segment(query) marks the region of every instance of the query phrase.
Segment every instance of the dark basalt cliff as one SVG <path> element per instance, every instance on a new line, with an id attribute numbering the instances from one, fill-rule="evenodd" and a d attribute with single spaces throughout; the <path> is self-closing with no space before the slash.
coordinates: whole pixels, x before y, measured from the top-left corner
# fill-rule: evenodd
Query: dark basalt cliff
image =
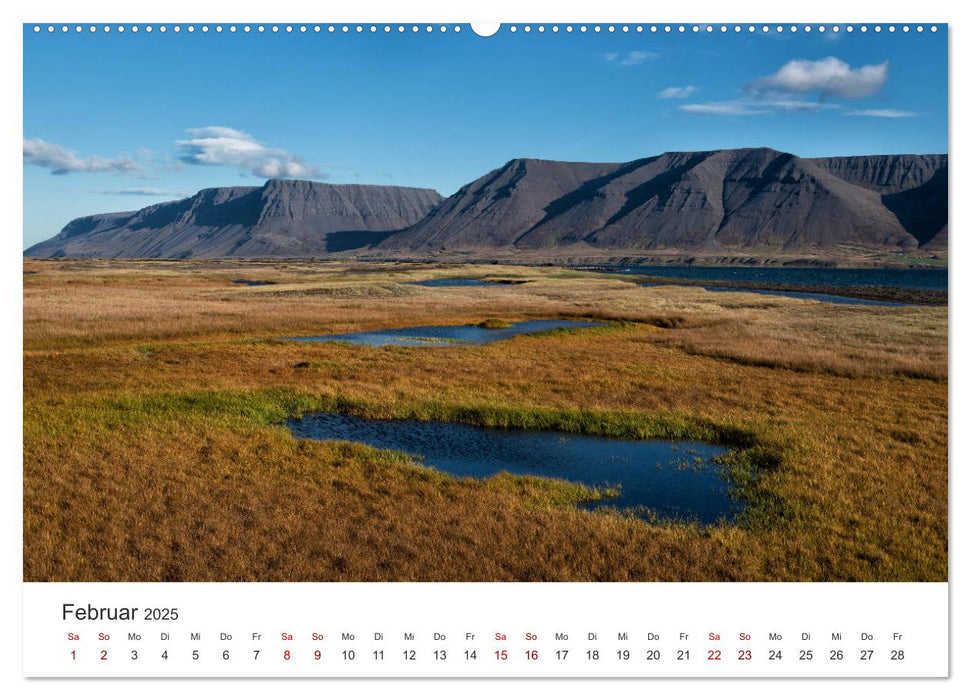
<path id="1" fill-rule="evenodd" d="M 892 211 L 907 231 L 915 237 L 923 249 L 946 249 L 948 221 L 948 155 L 893 155 L 814 159 L 818 164 L 847 181 L 879 192 L 884 205 Z"/>
<path id="2" fill-rule="evenodd" d="M 578 243 L 614 251 L 824 251 L 838 246 L 877 251 L 946 244 L 947 208 L 947 157 L 909 155 L 806 159 L 766 148 L 699 152 L 675 152 L 624 163 L 569 163 L 517 158 L 460 189 L 421 222 L 379 244 L 384 250 L 454 251 L 509 247 L 544 250 Z"/>
<path id="3" fill-rule="evenodd" d="M 133 212 L 94 215 L 73 220 L 58 235 L 27 250 L 25 255 L 42 257 L 165 258 L 276 257 L 305 257 L 373 245 L 395 230 L 401 230 L 423 218 L 442 198 L 435 190 L 391 186 L 335 185 L 309 181 L 271 180 L 261 187 L 237 187 L 206 189 L 187 199 L 155 205 Z"/>

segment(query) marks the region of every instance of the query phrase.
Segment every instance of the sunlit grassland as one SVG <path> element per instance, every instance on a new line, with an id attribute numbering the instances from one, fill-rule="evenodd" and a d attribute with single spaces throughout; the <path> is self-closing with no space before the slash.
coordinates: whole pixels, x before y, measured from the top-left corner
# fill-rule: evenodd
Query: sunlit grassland
<path id="1" fill-rule="evenodd" d="M 619 278 L 552 268 L 305 263 L 27 261 L 24 282 L 24 561 L 27 580 L 946 580 L 947 571 L 947 314 L 945 308 L 837 306 L 810 301 L 680 287 L 641 287 Z M 734 524 L 707 528 L 675 523 L 650 523 L 607 509 L 590 512 L 573 507 L 600 495 L 588 486 L 506 475 L 484 480 L 456 479 L 415 464 L 404 455 L 347 444 L 294 440 L 282 424 L 286 417 L 322 408 L 371 416 L 455 420 L 485 425 L 550 428 L 623 437 L 703 440 L 733 447 L 726 465 L 750 507 Z M 514 321 L 552 317 L 614 321 L 606 327 L 557 331 L 480 346 L 370 348 L 337 343 L 302 344 L 278 338 L 410 326 Z M 527 280 L 525 284 L 484 287 L 419 287 L 403 283 L 437 276 Z M 231 284 L 234 278 L 273 281 L 259 288 Z"/>

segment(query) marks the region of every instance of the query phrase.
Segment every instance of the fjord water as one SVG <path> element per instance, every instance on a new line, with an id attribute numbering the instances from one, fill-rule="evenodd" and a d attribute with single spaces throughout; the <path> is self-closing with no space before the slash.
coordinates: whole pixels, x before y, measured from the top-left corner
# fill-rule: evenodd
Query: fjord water
<path id="1" fill-rule="evenodd" d="M 509 286 L 517 283 L 511 280 L 507 281 L 488 280 L 484 280 L 476 278 L 435 278 L 425 280 L 410 282 L 406 283 L 417 286 L 436 287 L 470 287 L 475 286 L 480 287 Z"/>
<path id="2" fill-rule="evenodd" d="M 843 287 L 893 287 L 909 289 L 938 290 L 948 290 L 948 273 L 946 268 L 831 268 L 809 267 L 740 267 L 654 265 L 650 266 L 608 266 L 597 269 L 603 272 L 694 280 L 726 281 Z"/>
<path id="3" fill-rule="evenodd" d="M 437 346 L 457 344 L 473 345 L 490 343 L 510 338 L 521 334 L 568 328 L 584 328 L 604 325 L 595 322 L 549 319 L 541 319 L 513 323 L 505 328 L 484 328 L 476 325 L 411 327 L 355 333 L 318 336 L 290 337 L 283 339 L 304 342 L 317 342 L 340 341 L 359 345 L 378 346 L 393 345 L 416 346 Z"/>
<path id="4" fill-rule="evenodd" d="M 275 284 L 274 282 L 268 281 L 259 280 L 239 279 L 234 279 L 231 281 L 235 284 L 241 284 L 247 286 L 263 286 Z"/>
<path id="5" fill-rule="evenodd" d="M 729 488 L 713 458 L 724 452 L 723 448 L 700 443 L 614 439 L 551 431 L 484 428 L 465 424 L 429 421 L 368 419 L 333 413 L 318 413 L 287 421 L 294 437 L 324 440 L 339 440 L 363 443 L 377 448 L 403 451 L 419 457 L 425 465 L 459 477 L 485 478 L 504 471 L 514 474 L 557 478 L 588 485 L 620 487 L 620 496 L 589 503 L 587 507 L 606 505 L 621 508 L 645 508 L 660 518 L 678 518 L 710 524 L 723 518 L 729 519 L 741 509 L 741 503 L 729 497 Z"/>

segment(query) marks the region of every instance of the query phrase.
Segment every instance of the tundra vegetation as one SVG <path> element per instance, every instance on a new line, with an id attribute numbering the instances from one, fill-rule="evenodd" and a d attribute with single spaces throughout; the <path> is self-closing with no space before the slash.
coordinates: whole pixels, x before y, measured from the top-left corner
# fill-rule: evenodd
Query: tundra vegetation
<path id="1" fill-rule="evenodd" d="M 947 580 L 947 309 L 943 306 L 859 307 L 675 285 L 648 287 L 615 276 L 549 267 L 289 262 L 27 260 L 24 278 L 24 577 L 29 581 L 578 580 L 750 581 Z M 608 494 L 586 485 L 505 474 L 482 480 L 458 479 L 417 464 L 406 455 L 348 443 L 295 440 L 284 425 L 285 418 L 316 410 L 338 410 L 365 416 L 451 420 L 495 426 L 548 428 L 620 437 L 693 439 L 727 445 L 724 468 L 747 508 L 735 521 L 706 527 L 684 522 L 652 521 L 609 508 L 585 510 L 574 505 Z M 288 342 L 279 338 L 413 326 L 510 323 L 535 318 L 570 318 L 603 321 L 604 326 L 521 336 L 488 345 L 415 347 Z M 404 284 L 434 277 L 476 277 L 529 282 L 499 286 L 429 287 Z M 274 284 L 243 287 L 233 279 L 259 279 Z"/>

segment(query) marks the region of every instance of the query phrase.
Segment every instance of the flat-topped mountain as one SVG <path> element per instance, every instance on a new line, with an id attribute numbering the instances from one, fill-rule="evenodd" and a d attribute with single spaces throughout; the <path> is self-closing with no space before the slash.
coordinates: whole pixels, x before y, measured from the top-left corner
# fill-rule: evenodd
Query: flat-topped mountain
<path id="1" fill-rule="evenodd" d="M 891 252 L 912 249 L 947 250 L 947 155 L 891 155 L 807 159 L 766 148 L 694 152 L 672 152 L 623 163 L 577 163 L 518 158 L 468 184 L 446 199 L 429 189 L 271 180 L 262 187 L 210 188 L 186 199 L 155 205 L 138 211 L 82 217 L 71 222 L 56 236 L 25 251 L 28 256 L 187 258 L 191 257 L 307 257 L 353 250 L 379 256 L 483 255 L 492 252 L 543 254 L 567 250 L 629 255 L 650 253 L 777 254 L 834 255 L 844 251 Z"/>
<path id="2" fill-rule="evenodd" d="M 417 224 L 382 241 L 381 249 L 435 252 L 511 248 L 539 250 L 581 245 L 614 251 L 677 251 L 820 252 L 843 246 L 874 251 L 921 247 L 946 247 L 947 209 L 947 156 L 904 155 L 809 159 L 764 148 L 698 152 L 674 152 L 624 163 L 573 163 L 517 158 L 460 189 Z"/>
<path id="3" fill-rule="evenodd" d="M 293 180 L 270 180 L 261 187 L 233 187 L 206 189 L 186 199 L 154 205 L 137 211 L 87 216 L 71 221 L 57 236 L 27 249 L 25 255 L 39 257 L 172 258 L 267 257 L 307 257 L 375 244 L 391 232 L 405 228 L 423 218 L 442 198 L 435 190 L 392 186 L 338 184 Z"/>

